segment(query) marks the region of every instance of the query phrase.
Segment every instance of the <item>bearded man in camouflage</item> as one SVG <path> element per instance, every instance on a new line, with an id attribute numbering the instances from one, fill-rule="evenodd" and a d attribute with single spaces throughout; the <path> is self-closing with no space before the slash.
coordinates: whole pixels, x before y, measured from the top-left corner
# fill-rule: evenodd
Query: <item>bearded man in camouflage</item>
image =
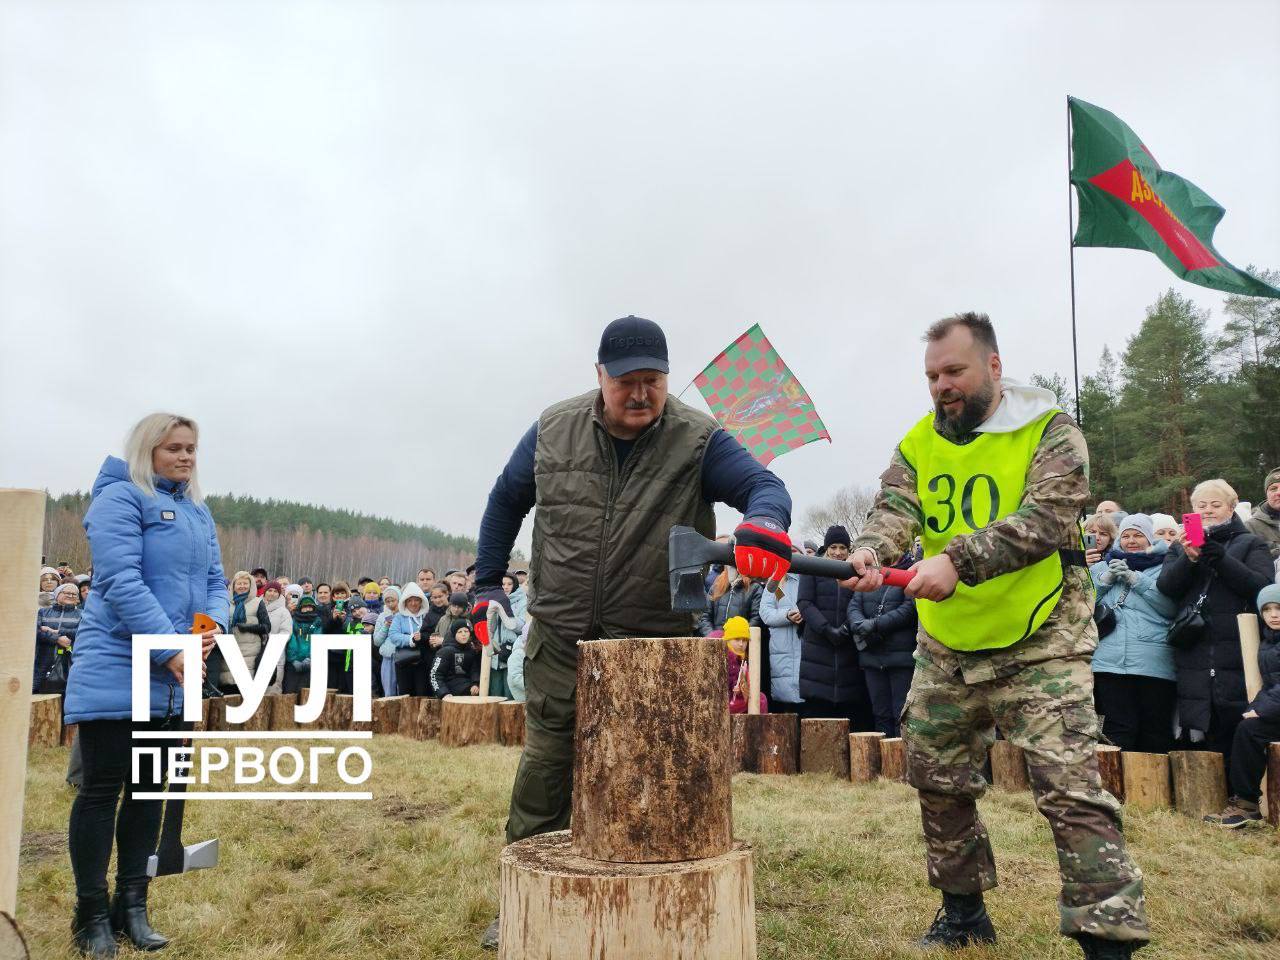
<path id="1" fill-rule="evenodd" d="M 995 333 L 986 315 L 966 313 L 933 323 L 926 335 L 925 370 L 936 412 L 919 421 L 901 442 L 883 476 L 875 507 L 849 559 L 860 576 L 845 585 L 864 592 L 881 586 L 880 561 L 900 558 L 919 535 L 925 552 L 906 593 L 916 598 L 920 624 L 913 679 L 902 718 L 910 782 L 919 792 L 930 884 L 942 890 L 943 906 L 919 945 L 952 948 L 996 941 L 982 892 L 996 885 L 995 859 L 975 802 L 987 786 L 980 772 L 996 728 L 1025 752 L 1036 804 L 1051 824 L 1061 870 L 1060 931 L 1078 941 L 1089 960 L 1127 958 L 1148 940 L 1141 872 L 1125 851 L 1118 802 L 1102 788 L 1095 756 L 1099 727 L 1093 705 L 1091 657 L 1097 643 L 1091 582 L 1083 559 L 1079 517 L 1088 497 L 1088 451 L 1081 431 L 1050 393 L 1003 379 Z"/>

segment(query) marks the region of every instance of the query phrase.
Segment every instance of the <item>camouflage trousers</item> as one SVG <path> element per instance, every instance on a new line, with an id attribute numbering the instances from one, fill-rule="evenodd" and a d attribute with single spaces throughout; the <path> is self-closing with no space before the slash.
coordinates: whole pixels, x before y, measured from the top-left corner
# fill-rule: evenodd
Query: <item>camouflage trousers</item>
<path id="1" fill-rule="evenodd" d="M 1102 788 L 1095 756 L 1099 726 L 1092 700 L 1091 657 L 1086 652 L 1021 664 L 1015 661 L 993 678 L 965 681 L 964 660 L 980 655 L 954 653 L 925 635 L 918 648 L 912 685 L 903 711 L 902 730 L 907 747 L 908 779 L 919 792 L 930 885 L 950 893 L 973 894 L 997 885 L 994 854 L 975 802 L 988 785 L 980 772 L 997 726 L 1007 739 L 1025 751 L 1036 806 L 1049 821 L 1055 839 L 1062 887 L 1059 900 L 1060 930 L 1066 936 L 1087 933 L 1109 940 L 1146 941 L 1148 937 L 1141 872 L 1126 852 L 1117 801 Z"/>

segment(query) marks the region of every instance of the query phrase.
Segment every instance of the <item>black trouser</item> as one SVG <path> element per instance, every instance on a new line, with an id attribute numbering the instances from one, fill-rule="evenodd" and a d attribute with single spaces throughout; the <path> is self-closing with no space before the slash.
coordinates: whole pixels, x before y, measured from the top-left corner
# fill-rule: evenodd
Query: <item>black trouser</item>
<path id="1" fill-rule="evenodd" d="M 418 696 L 432 696 L 433 692 L 431 688 L 429 676 L 430 672 L 429 660 L 433 658 L 433 651 L 428 647 L 416 662 L 396 664 L 395 669 L 397 693 L 401 695 Z"/>
<path id="2" fill-rule="evenodd" d="M 1173 718 L 1177 700 L 1177 682 L 1147 676 L 1095 672 L 1094 677 L 1095 710 L 1103 718 L 1103 734 L 1115 745 L 1129 752 L 1168 753 L 1173 746 Z"/>
<path id="3" fill-rule="evenodd" d="M 107 894 L 107 872 L 112 851 L 113 825 L 117 856 L 117 884 L 147 880 L 146 861 L 156 850 L 162 811 L 162 800 L 135 800 L 132 793 L 162 790 L 168 748 L 180 746 L 182 734 L 187 728 L 180 716 L 134 724 L 131 720 L 90 720 L 77 725 L 83 764 L 83 782 L 72 805 L 69 822 L 69 851 L 78 896 L 85 897 Z M 137 783 L 131 783 L 133 730 L 174 730 L 174 739 L 136 741 L 137 747 L 156 747 L 161 749 L 161 763 L 153 763 L 150 753 L 140 757 Z M 120 802 L 120 789 L 124 788 L 124 800 Z"/>
<path id="4" fill-rule="evenodd" d="M 875 728 L 884 734 L 887 739 L 900 737 L 899 721 L 911 683 L 914 666 L 880 669 L 864 666 L 863 670 L 874 716 Z"/>
<path id="5" fill-rule="evenodd" d="M 1268 746 L 1271 742 L 1280 741 L 1280 720 L 1267 719 L 1256 717 L 1242 719 L 1235 730 L 1229 768 L 1230 791 L 1234 796 L 1257 803 L 1261 795 L 1261 782 L 1266 771 Z"/>

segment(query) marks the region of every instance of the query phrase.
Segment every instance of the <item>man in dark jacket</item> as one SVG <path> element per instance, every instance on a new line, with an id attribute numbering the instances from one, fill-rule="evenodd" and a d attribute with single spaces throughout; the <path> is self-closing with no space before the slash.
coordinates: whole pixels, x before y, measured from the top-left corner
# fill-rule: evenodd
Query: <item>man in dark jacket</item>
<path id="1" fill-rule="evenodd" d="M 865 731 L 873 728 L 873 717 L 865 679 L 847 621 L 847 613 L 852 592 L 831 579 L 804 575 L 799 578 L 797 605 L 802 617 L 802 648 L 799 683 L 802 702 L 800 712 L 803 718 L 849 718 L 852 730 Z M 835 525 L 827 529 L 820 555 L 836 560 L 847 560 L 851 541 L 846 527 Z"/>
<path id="2" fill-rule="evenodd" d="M 509 604 L 500 583 L 524 517 L 536 506 L 529 577 L 531 626 L 523 669 L 527 698 L 525 743 L 514 785 L 506 834 L 508 842 L 567 828 L 570 820 L 578 641 L 604 638 L 690 635 L 695 627 L 692 616 L 671 611 L 666 542 L 672 525 L 691 525 L 710 538 L 715 533 L 712 503 L 725 502 L 748 518 L 736 531 L 735 565 L 740 573 L 762 582 L 782 579 L 790 565 L 790 498 L 783 484 L 710 417 L 667 395 L 668 356 L 665 335 L 657 323 L 630 315 L 608 325 L 601 338 L 596 365 L 598 388 L 548 408 L 522 438 L 494 486 L 480 526 L 476 576 L 477 598 Z M 497 947 L 498 921 L 492 923 L 481 943 Z"/>
<path id="3" fill-rule="evenodd" d="M 1280 559 L 1280 469 L 1269 471 L 1264 482 L 1264 502 L 1257 504 L 1253 509 L 1251 518 L 1245 523 L 1248 530 L 1263 540 L 1267 544 L 1272 560 Z"/>
<path id="4" fill-rule="evenodd" d="M 912 679 L 918 620 L 914 600 L 906 596 L 904 588 L 885 585 L 869 593 L 854 593 L 848 605 L 848 623 L 864 674 L 874 716 L 875 728 L 891 739 L 899 736 L 899 719 Z M 908 569 L 917 558 L 909 553 L 896 567 Z"/>

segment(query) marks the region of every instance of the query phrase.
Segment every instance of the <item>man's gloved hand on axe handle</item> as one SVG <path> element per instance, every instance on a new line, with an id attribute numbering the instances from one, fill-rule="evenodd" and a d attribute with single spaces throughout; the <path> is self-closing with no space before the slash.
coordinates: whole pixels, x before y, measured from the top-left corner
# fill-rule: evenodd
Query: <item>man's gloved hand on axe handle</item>
<path id="1" fill-rule="evenodd" d="M 778 593 L 780 581 L 786 576 L 790 567 L 792 551 L 791 541 L 785 529 L 774 520 L 764 517 L 746 518 L 734 531 L 734 563 L 739 573 L 765 583 L 765 589 Z"/>
<path id="2" fill-rule="evenodd" d="M 945 600 L 953 595 L 960 579 L 948 554 L 944 552 L 916 563 L 909 568 L 912 578 L 905 588 L 907 597 L 939 601 Z M 879 560 L 875 552 L 867 548 L 859 548 L 850 555 L 849 560 L 857 575 L 849 580 L 840 581 L 840 585 L 857 592 L 870 592 L 880 588 L 884 582 Z"/>

